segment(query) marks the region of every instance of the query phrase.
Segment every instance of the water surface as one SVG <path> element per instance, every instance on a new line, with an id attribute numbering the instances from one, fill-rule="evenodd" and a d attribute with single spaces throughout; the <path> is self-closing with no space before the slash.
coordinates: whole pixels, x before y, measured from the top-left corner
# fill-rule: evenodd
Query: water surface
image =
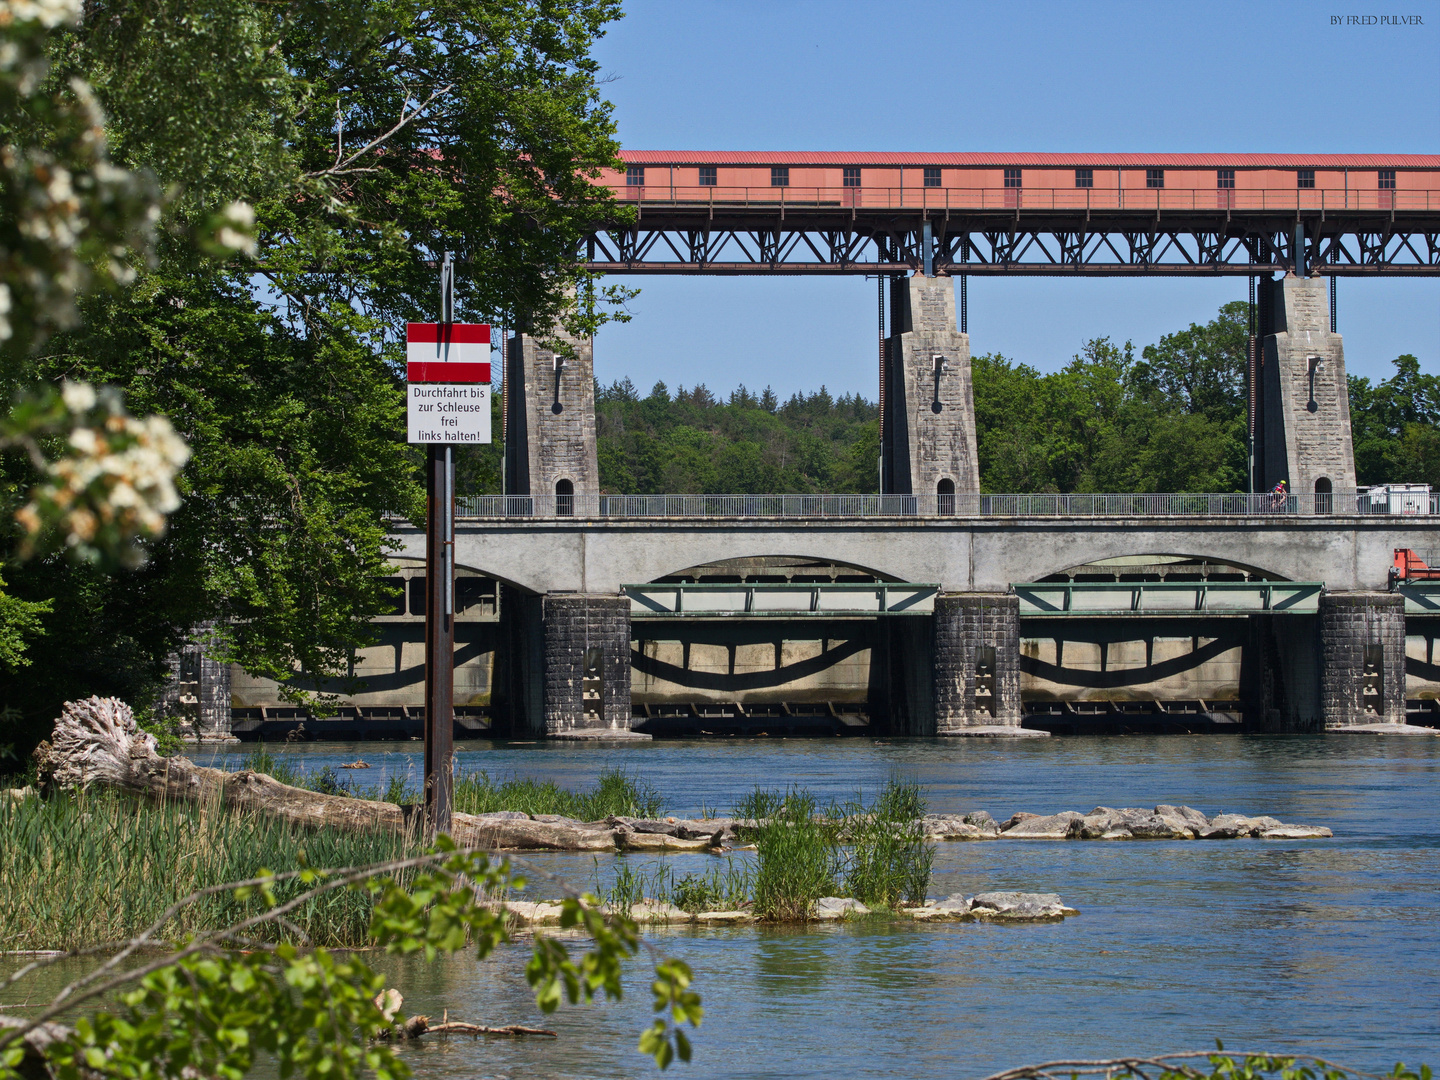
<path id="1" fill-rule="evenodd" d="M 1016 740 L 789 740 L 667 741 L 619 747 L 491 742 L 460 745 L 458 767 L 588 786 L 603 767 L 623 767 L 654 784 L 672 814 L 725 810 L 754 786 L 804 785 L 828 800 L 872 791 L 895 772 L 921 780 L 934 811 L 1044 812 L 1167 802 L 1329 825 L 1337 835 L 1329 841 L 951 843 L 940 845 L 933 894 L 1007 888 L 1057 892 L 1083 914 L 1056 926 L 862 924 L 816 928 L 663 929 L 647 935 L 654 947 L 691 963 L 708 1010 L 692 1066 L 674 1066 L 683 1077 L 982 1076 L 1008 1066 L 1058 1057 L 1206 1049 L 1220 1036 L 1229 1047 L 1306 1050 L 1379 1072 L 1399 1061 L 1440 1063 L 1440 740 L 1367 737 L 1170 736 Z M 511 949 L 482 963 L 468 957 L 432 966 L 382 959 L 412 1009 L 481 1022 L 545 1024 L 562 1033 L 555 1042 L 425 1041 L 405 1052 L 423 1076 L 606 1077 L 654 1073 L 633 1047 L 649 1015 L 647 980 L 634 978 L 624 1003 L 538 1014 L 520 973 L 521 953 Z M 288 749 L 307 770 L 364 758 L 373 768 L 351 773 L 367 786 L 419 770 L 419 744 L 305 744 Z M 596 873 L 591 855 L 545 854 L 536 863 L 584 886 Z M 670 859 L 677 872 L 706 867 L 708 855 L 682 855 Z M 244 750 L 196 755 L 234 768 Z M 600 858 L 602 883 L 619 859 Z"/>

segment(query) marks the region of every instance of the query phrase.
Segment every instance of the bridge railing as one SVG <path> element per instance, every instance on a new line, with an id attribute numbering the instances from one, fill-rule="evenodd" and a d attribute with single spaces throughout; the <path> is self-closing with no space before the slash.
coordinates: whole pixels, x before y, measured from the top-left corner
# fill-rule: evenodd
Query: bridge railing
<path id="1" fill-rule="evenodd" d="M 1149 210 L 1204 211 L 1440 211 L 1440 193 L 1426 189 L 1332 188 L 1157 188 L 927 187 L 919 184 L 900 187 L 674 185 L 658 181 L 641 185 L 606 183 L 619 201 L 644 206 L 788 207 L 809 208 L 959 210 Z"/>
<path id="2" fill-rule="evenodd" d="M 1379 489 L 1328 493 L 1276 494 L 1214 493 L 1082 494 L 956 494 L 880 495 L 874 494 L 606 495 L 464 496 L 455 500 L 458 517 L 481 520 L 578 518 L 625 520 L 668 519 L 897 519 L 961 517 L 1128 518 L 1207 517 L 1263 520 L 1288 517 L 1350 515 L 1415 516 L 1440 515 L 1440 496 L 1421 492 L 1402 497 Z"/>

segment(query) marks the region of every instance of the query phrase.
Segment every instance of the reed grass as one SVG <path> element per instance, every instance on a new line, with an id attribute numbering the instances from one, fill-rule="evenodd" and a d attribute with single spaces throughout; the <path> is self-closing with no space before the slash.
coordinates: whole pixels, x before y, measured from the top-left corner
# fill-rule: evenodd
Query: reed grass
<path id="1" fill-rule="evenodd" d="M 451 806 L 458 812 L 477 814 L 504 811 L 557 815 L 591 822 L 613 816 L 656 818 L 663 814 L 663 801 L 658 791 L 645 781 L 621 769 L 605 769 L 599 774 L 595 786 L 587 791 L 571 791 L 551 781 L 528 778 L 493 779 L 486 770 L 459 773 L 455 778 Z M 282 783 L 326 794 L 391 802 L 401 806 L 419 801 L 419 792 L 402 777 L 392 777 L 383 792 L 378 785 L 362 786 L 329 765 L 310 775 L 282 755 L 274 755 L 262 744 L 243 759 L 240 767 L 269 775 Z"/>
<path id="2" fill-rule="evenodd" d="M 588 791 L 574 791 L 560 787 L 552 781 L 527 778 L 494 779 L 485 771 L 463 773 L 455 778 L 452 804 L 457 811 L 475 814 L 503 811 L 515 811 L 531 814 L 552 814 L 584 821 L 597 821 L 612 816 L 656 819 L 664 812 L 660 793 L 646 782 L 622 770 L 608 769 L 601 772 L 594 787 Z"/>
<path id="3" fill-rule="evenodd" d="M 845 892 L 869 906 L 895 908 L 902 900 L 918 904 L 925 900 L 933 868 L 935 846 L 927 842 L 918 819 L 925 815 L 926 803 L 918 783 L 893 777 L 868 807 L 860 794 L 844 808 L 844 837 L 849 846 L 843 858 Z"/>
<path id="4" fill-rule="evenodd" d="M 834 814 L 820 814 L 817 798 L 806 790 L 792 788 L 783 795 L 757 791 L 747 804 L 747 810 L 769 810 L 752 831 L 758 854 L 753 901 L 757 916 L 782 921 L 807 920 L 817 899 L 838 894 L 841 865 L 838 850 L 839 821 Z"/>
<path id="5" fill-rule="evenodd" d="M 750 906 L 753 887 L 753 867 L 746 861 L 736 862 L 733 856 L 726 859 L 724 865 L 717 865 L 702 873 L 687 872 L 683 877 L 677 878 L 671 865 L 663 861 L 637 869 L 623 858 L 619 859 L 614 880 L 608 889 L 601 886 L 598 858 L 595 863 L 592 891 L 610 908 L 627 912 L 644 900 L 672 904 L 691 914 L 719 910 L 737 910 Z"/>
<path id="6" fill-rule="evenodd" d="M 753 906 L 759 917 L 792 922 L 810 917 L 815 901 L 824 896 L 850 896 L 873 908 L 893 908 L 903 901 L 918 903 L 925 900 L 933 870 L 934 846 L 926 841 L 918 822 L 927 808 L 919 784 L 893 776 L 868 805 L 860 793 L 850 802 L 821 808 L 815 796 L 800 788 L 781 792 L 758 789 L 737 803 L 735 816 L 754 823 L 743 831 L 757 846 L 757 861 L 753 886 Z"/>
<path id="7" fill-rule="evenodd" d="M 336 867 L 372 864 L 400 857 L 414 847 L 404 836 L 380 832 L 346 833 L 331 829 L 299 829 L 265 816 L 190 805 L 146 803 L 113 793 L 92 792 L 0 803 L 0 950 L 77 948 L 130 938 L 151 924 L 170 904 L 202 888 L 254 876 L 262 867 L 278 873 L 303 866 Z M 272 926 L 266 933 L 318 945 L 359 946 L 367 942 L 371 907 L 369 894 L 342 889 L 326 893 L 295 910 L 288 918 L 298 932 Z M 260 909 L 258 897 L 240 902 L 223 891 L 185 908 L 161 931 L 161 938 L 173 940 L 192 932 L 224 927 Z M 274 890 L 282 902 L 304 887 L 288 881 Z"/>

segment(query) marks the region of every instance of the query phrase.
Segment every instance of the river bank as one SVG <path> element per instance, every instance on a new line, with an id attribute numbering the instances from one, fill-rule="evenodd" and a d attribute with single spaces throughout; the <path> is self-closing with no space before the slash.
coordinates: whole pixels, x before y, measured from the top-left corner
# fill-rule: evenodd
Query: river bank
<path id="1" fill-rule="evenodd" d="M 938 846 L 930 896 L 1007 891 L 1056 892 L 1082 915 L 1046 924 L 856 919 L 799 926 L 678 924 L 646 927 L 647 939 L 690 962 L 708 1007 L 690 1077 L 885 1077 L 901 1059 L 913 1075 L 982 1075 L 1027 1060 L 1212 1046 L 1264 1046 L 1308 1050 L 1381 1073 L 1398 1061 L 1436 1060 L 1440 941 L 1440 813 L 1433 800 L 1440 760 L 1432 741 L 1277 737 L 1055 739 L 1023 744 L 759 740 L 742 744 L 655 744 L 612 750 L 544 745 L 461 744 L 462 767 L 589 790 L 602 768 L 622 768 L 652 784 L 675 816 L 711 816 L 760 786 L 804 785 L 824 802 L 876 791 L 896 770 L 919 779 L 935 813 L 1022 807 L 1053 814 L 1117 800 L 1130 805 L 1185 804 L 1214 813 L 1226 807 L 1333 827 L 1333 840 L 946 843 Z M 637 1072 L 632 1033 L 648 1021 L 649 995 L 643 972 L 635 975 L 621 1004 L 540 1015 L 519 969 L 523 954 L 516 945 L 479 962 L 468 956 L 432 966 L 389 957 L 376 959 L 414 1011 L 555 1028 L 561 1037 L 542 1046 L 463 1040 L 406 1046 L 407 1060 L 427 1078 L 629 1076 Z M 611 890 L 621 869 L 637 875 L 705 873 L 717 860 L 704 852 L 616 854 L 526 853 L 527 864 L 584 887 Z M 366 784 L 408 774 L 419 754 L 375 754 L 373 744 L 298 748 L 286 760 L 309 771 L 366 758 Z"/>

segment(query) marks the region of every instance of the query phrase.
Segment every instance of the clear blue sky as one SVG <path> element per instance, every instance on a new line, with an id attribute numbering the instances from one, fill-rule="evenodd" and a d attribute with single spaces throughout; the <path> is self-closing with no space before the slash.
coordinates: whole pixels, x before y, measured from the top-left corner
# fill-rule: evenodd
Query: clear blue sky
<path id="1" fill-rule="evenodd" d="M 1186 152 L 1440 153 L 1440 2 L 1419 0 L 1362 9 L 1422 15 L 1421 27 L 1334 27 L 1329 17 L 1363 8 L 1311 3 L 950 3 L 813 0 L 746 2 L 633 0 L 597 48 L 624 146 L 632 149 Z M 596 374 L 604 382 L 627 376 L 645 391 L 657 380 L 727 392 L 739 383 L 782 393 L 819 387 L 876 397 L 876 284 L 859 279 L 637 277 L 632 323 L 603 329 L 596 341 Z M 998 352 L 1048 371 L 1061 366 L 1092 336 L 1149 345 L 1163 334 L 1212 317 L 1221 303 L 1245 296 L 1244 278 L 1213 281 L 971 279 L 969 314 L 972 352 Z M 1440 371 L 1440 279 L 1379 281 L 1340 280 L 1339 321 L 1350 372 L 1384 378 L 1395 355 L 1412 352 L 1429 371 Z"/>

